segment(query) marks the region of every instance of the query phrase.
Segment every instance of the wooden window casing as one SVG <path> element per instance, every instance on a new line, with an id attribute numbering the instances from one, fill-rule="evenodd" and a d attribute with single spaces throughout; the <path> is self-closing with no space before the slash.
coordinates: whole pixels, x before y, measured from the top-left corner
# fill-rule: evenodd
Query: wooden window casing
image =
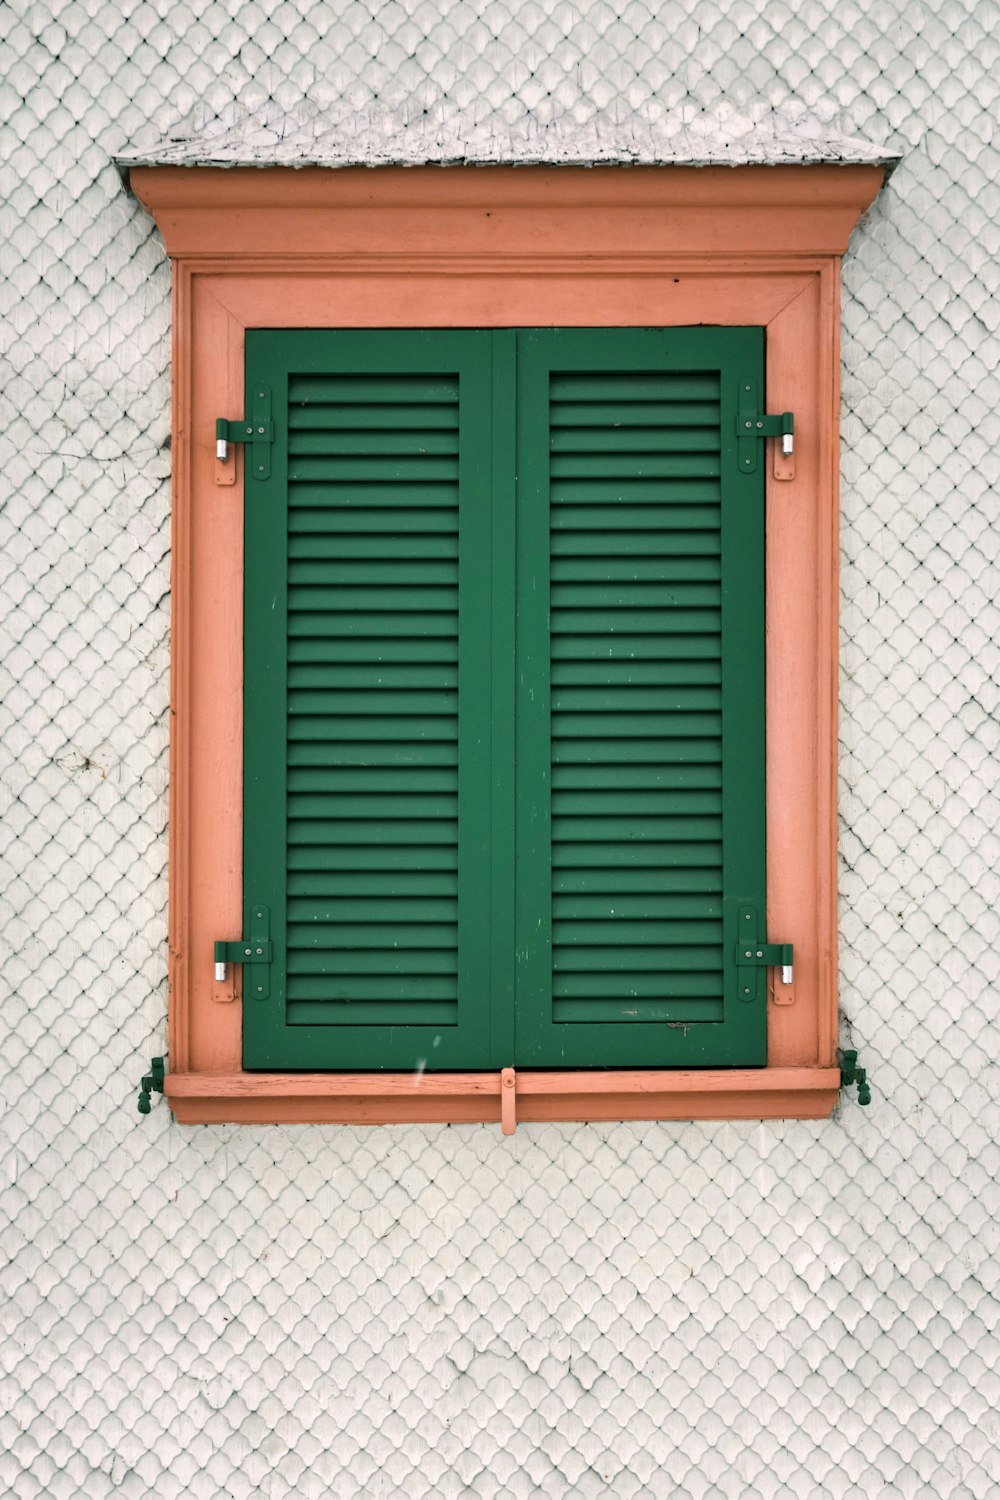
<path id="1" fill-rule="evenodd" d="M 774 987 L 768 1002 L 768 1064 L 762 1068 L 656 1069 L 518 1072 L 514 1085 L 518 1120 L 822 1117 L 836 1101 L 836 793 L 839 265 L 849 234 L 883 181 L 881 167 L 825 167 L 580 169 L 132 169 L 131 185 L 155 217 L 174 265 L 174 455 L 170 977 L 167 1098 L 181 1122 L 500 1120 L 500 1073 L 252 1073 L 242 1071 L 239 970 L 227 986 L 213 982 L 213 940 L 239 936 L 242 918 L 242 452 L 221 464 L 215 459 L 214 419 L 242 417 L 246 328 L 537 327 L 751 325 L 765 328 L 767 409 L 795 411 L 796 456 L 766 451 L 767 791 L 768 936 L 795 944 L 795 984 Z"/>

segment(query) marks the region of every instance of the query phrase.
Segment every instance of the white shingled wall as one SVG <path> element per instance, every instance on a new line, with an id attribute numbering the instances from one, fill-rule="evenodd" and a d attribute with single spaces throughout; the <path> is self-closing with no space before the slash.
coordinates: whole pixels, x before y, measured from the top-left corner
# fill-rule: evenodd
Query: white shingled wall
<path id="1" fill-rule="evenodd" d="M 1000 1494 L 997 1286 L 998 674 L 997 500 L 1000 477 L 1000 10 L 994 0 L 615 0 L 284 0 L 10 0 L 0 8 L 2 417 L 2 964 L 0 1276 L 0 1490 L 28 1497 L 581 1497 L 986 1499 Z M 874 1104 L 820 1124 L 525 1126 L 508 1142 L 493 1128 L 179 1128 L 160 1100 L 145 1122 L 134 1112 L 138 1078 L 165 1042 L 165 828 L 168 595 L 169 272 L 159 242 L 109 160 L 130 142 L 152 152 L 183 117 L 218 143 L 273 155 L 305 128 L 334 160 L 655 160 L 685 141 L 780 157 L 837 129 L 904 158 L 844 265 L 842 1012 L 874 1080 Z"/>

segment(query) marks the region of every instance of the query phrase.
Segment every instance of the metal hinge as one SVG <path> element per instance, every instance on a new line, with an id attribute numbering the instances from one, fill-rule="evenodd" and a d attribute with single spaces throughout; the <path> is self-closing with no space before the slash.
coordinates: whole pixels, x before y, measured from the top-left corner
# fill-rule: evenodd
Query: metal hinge
<path id="1" fill-rule="evenodd" d="M 773 415 L 766 415 L 760 412 L 756 382 L 749 381 L 740 383 L 737 418 L 738 459 L 741 472 L 750 473 L 757 471 L 758 440 L 768 437 L 781 437 L 781 453 L 786 457 L 794 454 L 794 414 L 789 412 Z"/>
<path id="2" fill-rule="evenodd" d="M 223 463 L 228 459 L 228 444 L 245 443 L 249 449 L 248 472 L 255 478 L 261 480 L 270 478 L 271 462 L 271 447 L 274 436 L 270 387 L 258 386 L 253 389 L 250 415 L 239 421 L 232 421 L 222 418 L 216 420 L 216 458 Z"/>
<path id="3" fill-rule="evenodd" d="M 244 996 L 262 1000 L 269 998 L 269 967 L 272 961 L 272 944 L 269 933 L 269 912 L 267 907 L 258 905 L 250 909 L 250 938 L 234 941 L 216 941 L 214 945 L 215 982 L 226 982 L 228 964 L 237 963 L 244 965 Z"/>
<path id="4" fill-rule="evenodd" d="M 841 1070 L 841 1089 L 857 1084 L 858 1105 L 865 1107 L 871 1103 L 871 1091 L 867 1081 L 866 1070 L 857 1066 L 857 1052 L 853 1050 L 837 1051 L 837 1060 Z"/>
<path id="5" fill-rule="evenodd" d="M 153 1057 L 151 1060 L 150 1073 L 142 1078 L 137 1106 L 139 1114 L 148 1114 L 151 1109 L 151 1093 L 156 1092 L 162 1094 L 164 1090 L 165 1070 L 165 1061 L 163 1057 Z"/>
<path id="6" fill-rule="evenodd" d="M 758 914 L 753 906 L 740 906 L 738 915 L 739 931 L 736 954 L 737 972 L 737 992 L 740 1000 L 748 1003 L 759 998 L 759 972 L 769 967 L 779 967 L 783 984 L 792 985 L 793 977 L 793 944 L 774 944 L 758 939 Z"/>

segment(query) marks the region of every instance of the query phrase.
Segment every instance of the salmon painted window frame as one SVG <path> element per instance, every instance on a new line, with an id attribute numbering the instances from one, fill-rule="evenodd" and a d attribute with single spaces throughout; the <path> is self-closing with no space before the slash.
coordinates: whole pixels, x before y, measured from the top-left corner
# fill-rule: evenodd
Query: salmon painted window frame
<path id="1" fill-rule="evenodd" d="M 292 169 L 132 168 L 131 187 L 156 220 L 173 264 L 173 493 L 168 1102 L 180 1122 L 321 1122 L 490 1121 L 573 1120 L 824 1117 L 837 1101 L 836 798 L 840 260 L 852 229 L 883 183 L 882 167 L 821 165 L 784 167 Z M 795 411 L 795 455 L 769 442 L 766 455 L 767 805 L 767 928 L 795 945 L 794 985 L 768 985 L 768 1063 L 762 1068 L 410 1073 L 256 1073 L 242 1069 L 240 970 L 223 986 L 214 981 L 213 943 L 242 924 L 242 449 L 216 459 L 215 420 L 243 413 L 245 331 L 249 328 L 671 327 L 694 325 L 764 327 L 768 412 Z"/>

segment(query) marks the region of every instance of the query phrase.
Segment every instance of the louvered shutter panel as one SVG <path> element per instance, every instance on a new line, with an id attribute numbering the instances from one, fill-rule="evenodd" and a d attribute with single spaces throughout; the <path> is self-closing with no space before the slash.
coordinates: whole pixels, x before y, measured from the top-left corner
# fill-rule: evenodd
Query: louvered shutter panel
<path id="1" fill-rule="evenodd" d="M 741 383 L 764 387 L 762 330 L 689 330 L 250 332 L 247 344 L 248 399 L 257 384 L 270 391 L 276 428 L 269 476 L 258 480 L 247 463 L 246 530 L 244 932 L 265 911 L 274 948 L 265 996 L 244 995 L 244 1061 L 247 1068 L 316 1069 L 756 1065 L 766 1061 L 763 975 L 736 971 L 737 922 L 749 911 L 764 933 L 763 476 L 741 473 L 735 421 Z"/>
<path id="2" fill-rule="evenodd" d="M 274 950 L 266 999 L 244 999 L 244 1066 L 287 1069 L 468 1068 L 490 1065 L 491 988 L 489 947 L 491 774 L 490 756 L 492 339 L 488 333 L 255 331 L 247 337 L 247 391 L 264 384 L 272 393 L 275 433 L 270 477 L 258 482 L 247 463 L 245 567 L 245 932 L 255 910 L 267 910 Z"/>
<path id="3" fill-rule="evenodd" d="M 749 987 L 737 983 L 737 920 L 748 908 L 765 920 L 764 797 L 763 466 L 743 475 L 736 449 L 736 408 L 741 380 L 763 390 L 763 335 L 755 329 L 525 331 L 518 342 L 518 925 L 517 1060 L 523 1066 L 755 1065 L 766 1062 L 764 987 L 755 973 Z"/>

